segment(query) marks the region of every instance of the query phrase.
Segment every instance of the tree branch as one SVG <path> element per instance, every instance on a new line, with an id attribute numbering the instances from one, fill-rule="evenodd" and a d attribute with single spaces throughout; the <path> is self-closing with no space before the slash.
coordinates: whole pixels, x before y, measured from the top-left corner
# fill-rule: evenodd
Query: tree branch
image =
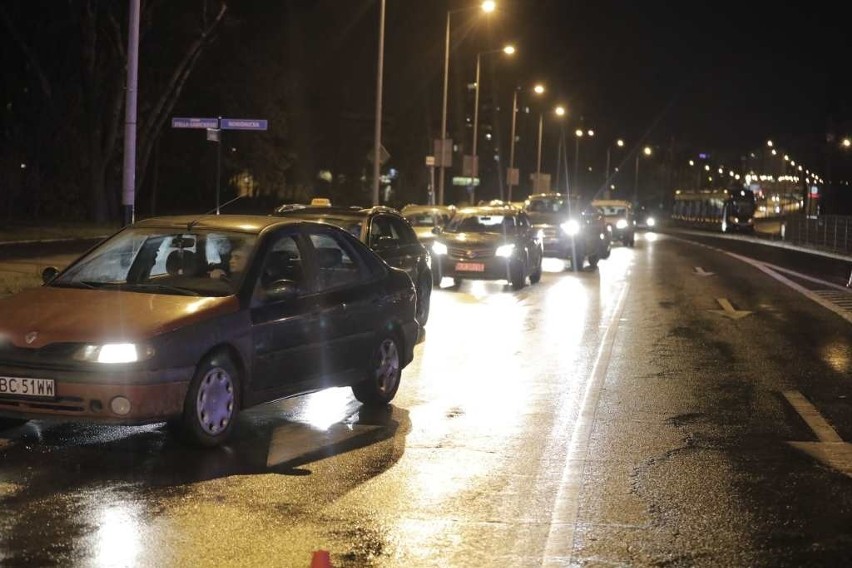
<path id="1" fill-rule="evenodd" d="M 0 20 L 8 30 L 10 35 L 21 50 L 26 58 L 30 63 L 35 73 L 42 92 L 50 105 L 52 110 L 55 110 L 52 100 L 52 89 L 49 81 L 37 56 L 30 46 L 25 40 L 7 12 L 6 7 L 0 1 Z"/>

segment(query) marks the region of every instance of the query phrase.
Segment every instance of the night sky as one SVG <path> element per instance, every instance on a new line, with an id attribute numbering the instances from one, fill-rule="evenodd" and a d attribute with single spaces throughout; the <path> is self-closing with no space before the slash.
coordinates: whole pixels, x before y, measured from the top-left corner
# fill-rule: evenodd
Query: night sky
<path id="1" fill-rule="evenodd" d="M 399 200 L 421 200 L 428 177 L 423 160 L 440 134 L 445 22 L 448 10 L 453 10 L 448 130 L 461 152 L 470 152 L 476 55 L 513 43 L 519 51 L 511 60 L 493 52 L 482 56 L 480 153 L 484 183 L 495 197 L 508 163 L 512 93 L 519 88 L 517 162 L 524 180 L 535 164 L 537 116 L 547 112 L 543 144 L 543 171 L 556 171 L 560 126 L 549 112 L 557 103 L 567 106 L 565 161 L 573 160 L 573 130 L 579 126 L 596 130 L 594 140 L 583 141 L 583 167 L 593 167 L 587 187 L 601 186 L 605 151 L 618 137 L 627 141 L 627 149 L 613 154 L 614 165 L 629 165 L 635 150 L 646 143 L 667 152 L 671 164 L 702 152 L 733 168 L 772 139 L 780 150 L 823 176 L 830 156 L 835 180 L 852 179 L 849 156 L 826 144 L 827 133 L 839 139 L 852 133 L 852 101 L 847 60 L 852 52 L 847 21 L 836 4 L 822 1 L 793 3 L 530 0 L 499 0 L 495 14 L 481 15 L 478 0 L 387 0 L 383 124 L 383 143 L 392 156 L 386 167 L 399 171 Z M 301 185 L 317 193 L 318 172 L 331 172 L 338 192 L 362 203 L 373 133 L 379 0 L 231 0 L 226 24 L 198 61 L 173 112 L 173 116 L 262 118 L 270 121 L 267 134 L 229 134 L 224 166 L 227 176 L 250 171 L 267 187 Z M 6 114 L 2 115 L 5 160 L 14 165 L 40 152 L 44 165 L 42 185 L 50 187 L 54 159 L 38 137 L 54 138 L 65 162 L 86 164 L 78 141 L 81 123 L 67 142 L 49 132 L 55 121 L 35 127 L 42 114 L 37 79 L 9 33 L 0 36 Z M 176 206 L 197 209 L 215 185 L 215 152 L 201 138 L 165 127 L 160 134 L 156 154 L 141 179 L 140 195 L 151 210 Z M 41 60 L 56 94 L 74 94 L 74 66 L 79 59 L 76 33 L 46 16 L 54 4 L 46 0 L 10 0 L 7 11 Z M 200 2 L 183 5 L 161 4 L 143 37 L 140 52 L 140 113 L 151 107 L 151 97 L 187 40 L 175 30 L 189 31 Z M 528 90 L 536 82 L 547 84 L 548 94 L 536 100 Z M 102 3 L 119 12 L 125 5 Z M 176 192 L 165 187 L 190 187 Z"/>

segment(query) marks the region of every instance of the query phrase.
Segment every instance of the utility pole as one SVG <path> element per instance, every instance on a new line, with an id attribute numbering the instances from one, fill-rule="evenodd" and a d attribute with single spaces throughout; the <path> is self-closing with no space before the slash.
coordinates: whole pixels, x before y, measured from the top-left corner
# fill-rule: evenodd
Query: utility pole
<path id="1" fill-rule="evenodd" d="M 133 223 L 135 219 L 136 148 L 137 120 L 138 70 L 139 29 L 140 13 L 140 0 L 130 0 L 130 10 L 128 34 L 126 106 L 125 114 L 124 153 L 122 197 L 123 221 L 125 225 Z"/>

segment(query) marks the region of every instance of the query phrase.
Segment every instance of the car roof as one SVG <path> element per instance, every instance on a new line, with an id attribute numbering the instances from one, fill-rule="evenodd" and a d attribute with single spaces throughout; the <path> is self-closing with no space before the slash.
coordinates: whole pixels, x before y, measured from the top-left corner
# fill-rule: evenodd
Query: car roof
<path id="1" fill-rule="evenodd" d="M 510 206 L 490 206 L 484 205 L 482 206 L 471 206 L 462 208 L 457 211 L 457 215 L 486 215 L 490 214 L 497 215 L 515 215 L 522 212 L 520 209 Z"/>
<path id="2" fill-rule="evenodd" d="M 210 230 L 222 230 L 256 234 L 271 226 L 297 223 L 298 219 L 289 219 L 264 215 L 251 215 L 224 214 L 220 215 L 187 215 L 155 217 L 139 221 L 132 226 L 138 228 L 186 228 Z"/>
<path id="3" fill-rule="evenodd" d="M 597 207 L 601 206 L 616 207 L 623 207 L 632 208 L 632 203 L 626 200 L 604 199 L 599 200 L 593 200 L 592 205 Z"/>
<path id="4" fill-rule="evenodd" d="M 308 206 L 303 208 L 275 212 L 272 217 L 285 218 L 318 218 L 322 217 L 337 218 L 361 218 L 378 213 L 387 214 L 402 217 L 399 211 L 390 207 L 378 206 L 368 208 L 352 207 L 326 206 Z"/>

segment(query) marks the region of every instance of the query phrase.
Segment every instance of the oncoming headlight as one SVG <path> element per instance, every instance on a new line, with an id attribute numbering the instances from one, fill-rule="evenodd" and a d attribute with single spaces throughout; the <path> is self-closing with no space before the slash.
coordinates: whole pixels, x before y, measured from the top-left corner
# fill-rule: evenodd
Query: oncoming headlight
<path id="1" fill-rule="evenodd" d="M 510 257 L 514 251 L 515 245 L 510 243 L 511 244 L 500 245 L 496 250 L 496 256 L 501 257 Z"/>
<path id="2" fill-rule="evenodd" d="M 655 226 L 655 219 L 652 217 L 648 217 L 646 222 L 647 226 L 651 227 Z"/>
<path id="3" fill-rule="evenodd" d="M 580 231 L 580 226 L 578 221 L 574 220 L 569 220 L 561 225 L 561 228 L 567 235 L 572 236 L 578 234 Z"/>
<path id="4" fill-rule="evenodd" d="M 447 254 L 448 250 L 446 245 L 440 242 L 433 242 L 432 249 L 435 255 L 443 255 Z"/>
<path id="5" fill-rule="evenodd" d="M 619 219 L 616 223 L 616 228 L 619 229 L 623 229 L 627 228 L 628 224 L 627 220 L 623 219 Z"/>
<path id="6" fill-rule="evenodd" d="M 122 363 L 130 363 L 139 361 L 148 358 L 153 355 L 153 349 L 149 347 L 130 343 L 112 343 L 114 344 L 91 345 L 86 345 L 82 347 L 75 353 L 74 358 L 80 361 L 111 364 Z"/>

